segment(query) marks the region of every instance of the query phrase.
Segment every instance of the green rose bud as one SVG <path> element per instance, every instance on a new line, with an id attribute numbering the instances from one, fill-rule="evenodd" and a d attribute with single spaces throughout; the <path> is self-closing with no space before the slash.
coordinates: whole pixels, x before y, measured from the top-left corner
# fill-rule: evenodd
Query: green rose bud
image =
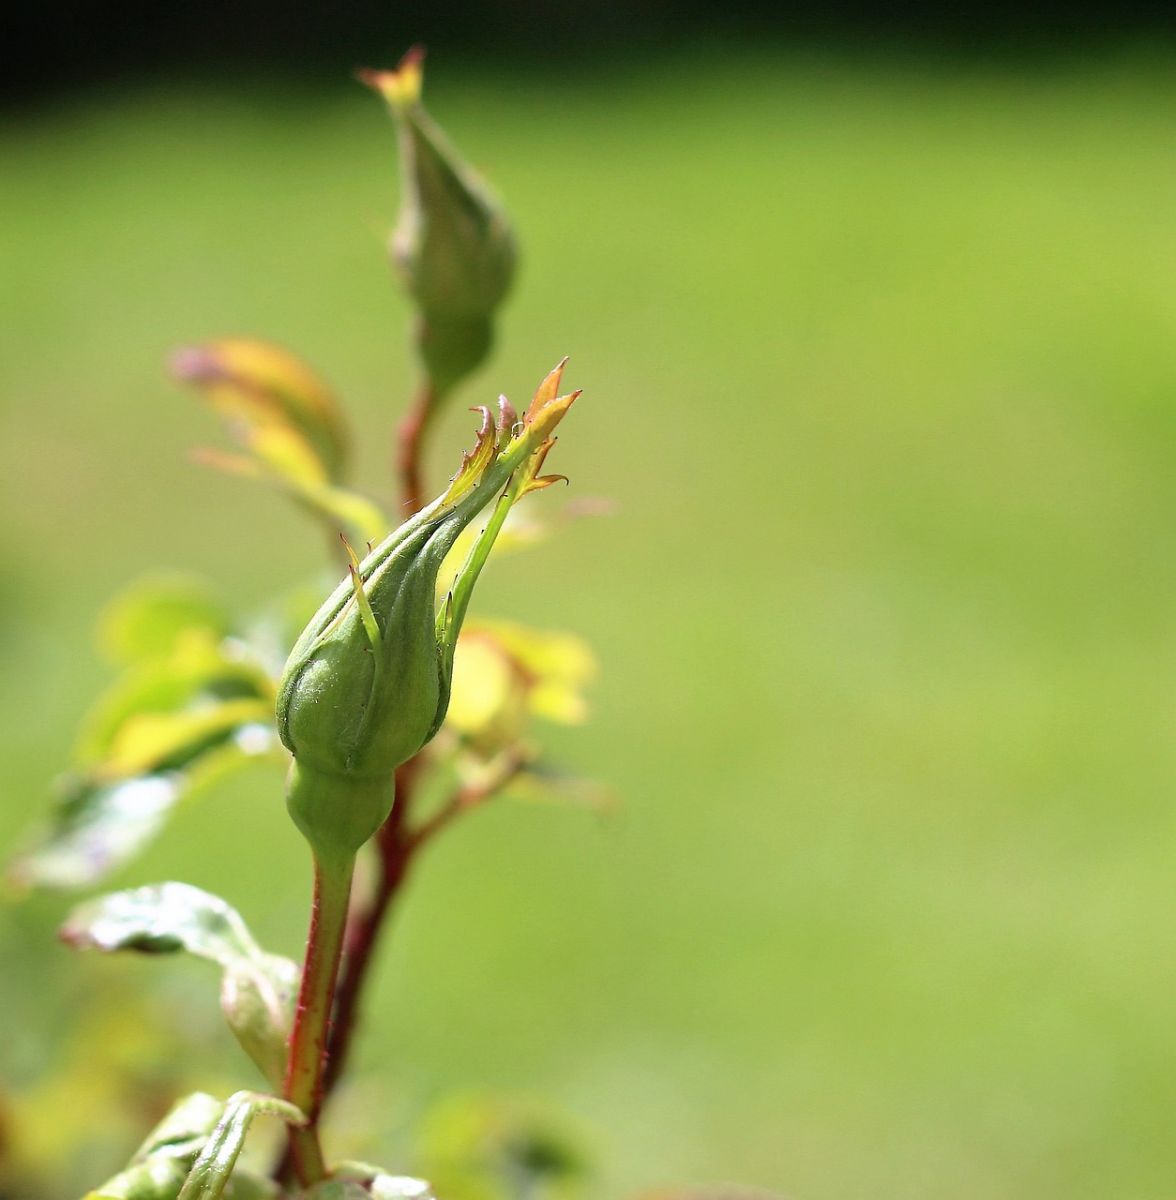
<path id="1" fill-rule="evenodd" d="M 476 444 L 443 494 L 351 566 L 350 575 L 333 592 L 298 639 L 279 685 L 277 712 L 279 735 L 294 757 L 288 791 L 290 814 L 317 852 L 352 854 L 377 830 L 392 808 L 394 769 L 415 754 L 436 732 L 446 715 L 456 640 L 474 583 L 511 505 L 525 493 L 549 484 L 555 477 L 537 475 L 554 440 L 550 434 L 579 393 L 557 396 L 563 363 L 545 379 L 521 422 L 503 398 L 497 425 L 486 408 Z M 439 610 L 435 599 L 439 570 L 461 531 L 494 499 L 498 503 Z"/>
<path id="2" fill-rule="evenodd" d="M 398 122 L 403 184 L 400 214 L 391 245 L 392 258 L 419 310 L 418 349 L 436 395 L 443 395 L 484 361 L 493 343 L 493 315 L 509 290 L 517 258 L 514 235 L 502 207 L 482 179 L 458 154 L 421 105 L 423 49 L 413 48 L 394 71 L 361 71 L 360 78 L 382 94 Z"/>

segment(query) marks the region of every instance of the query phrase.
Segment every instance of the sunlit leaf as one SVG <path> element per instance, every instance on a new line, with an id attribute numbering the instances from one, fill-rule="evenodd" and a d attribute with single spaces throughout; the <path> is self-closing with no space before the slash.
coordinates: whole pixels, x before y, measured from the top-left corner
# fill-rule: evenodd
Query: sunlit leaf
<path id="1" fill-rule="evenodd" d="M 483 619 L 473 626 L 473 630 L 497 642 L 530 680 L 527 697 L 529 710 L 537 717 L 561 723 L 573 724 L 583 722 L 588 710 L 582 690 L 595 679 L 598 670 L 596 659 L 588 645 L 578 636 L 563 631 L 541 630 L 513 622 Z"/>
<path id="2" fill-rule="evenodd" d="M 172 882 L 113 893 L 77 905 L 61 930 L 61 937 L 72 946 L 109 952 L 131 950 L 147 953 L 171 953 L 182 950 L 223 966 L 261 953 L 240 915 L 223 900 L 190 885 Z"/>
<path id="3" fill-rule="evenodd" d="M 179 767 L 107 782 L 99 776 L 85 774 L 68 778 L 54 811 L 10 863 L 8 880 L 17 887 L 79 888 L 92 886 L 135 857 L 163 828 L 177 804 L 199 793 L 211 783 L 260 758 L 282 763 L 286 758 L 271 724 L 251 723 L 234 728 L 221 745 L 204 747 L 201 754 Z"/>
<path id="4" fill-rule="evenodd" d="M 505 621 L 469 621 L 456 647 L 451 701 L 447 717 L 448 725 L 486 758 L 519 741 L 526 732 L 531 716 L 568 724 L 582 721 L 588 712 L 583 690 L 596 675 L 596 661 L 585 643 L 573 635 L 557 631 L 540 630 Z"/>
<path id="5" fill-rule="evenodd" d="M 8 880 L 21 889 L 34 886 L 57 888 L 84 887 L 99 880 L 132 857 L 158 833 L 182 791 L 176 773 L 169 775 L 148 775 L 111 784 L 100 784 L 86 778 L 69 779 L 49 821 L 13 860 L 8 869 Z"/>
<path id="6" fill-rule="evenodd" d="M 281 1084 L 299 974 L 298 969 L 290 960 L 264 952 L 256 943 L 240 915 L 222 899 L 187 884 L 171 882 L 109 894 L 81 904 L 74 910 L 61 930 L 61 938 L 76 948 L 161 954 L 183 951 L 218 964 L 222 969 L 222 1011 L 241 1044 L 275 1087 Z"/>
<path id="7" fill-rule="evenodd" d="M 344 487 L 347 439 L 340 410 L 330 390 L 305 364 L 281 348 L 255 339 L 224 339 L 180 350 L 173 358 L 173 371 L 179 379 L 193 384 L 221 417 L 244 454 L 203 451 L 197 456 L 206 463 L 236 474 L 257 478 L 277 486 L 334 529 L 342 528 L 360 541 L 381 539 L 388 530 L 388 521 L 372 502 Z"/>
<path id="8" fill-rule="evenodd" d="M 227 338 L 179 350 L 171 361 L 175 377 L 195 385 L 212 408 L 224 419 L 232 434 L 246 444 L 259 431 L 282 430 L 300 438 L 324 479 L 342 479 L 348 444 L 341 411 L 330 389 L 305 363 L 281 347 L 257 339 Z"/>
<path id="9" fill-rule="evenodd" d="M 237 476 L 266 483 L 285 493 L 310 514 L 328 526 L 332 532 L 345 532 L 362 542 L 382 540 L 391 526 L 383 511 L 368 498 L 350 489 L 330 482 L 296 449 L 280 453 L 278 444 L 271 439 L 266 455 L 251 457 L 204 449 L 194 452 L 193 457 L 200 463 Z"/>
<path id="10" fill-rule="evenodd" d="M 206 709 L 214 703 L 245 699 L 272 702 L 273 683 L 266 671 L 249 656 L 240 645 L 215 637 L 206 629 L 194 628 L 178 634 L 170 655 L 136 664 L 126 671 L 96 702 L 84 722 L 78 745 L 78 757 L 83 764 L 96 765 L 104 763 L 128 721 L 150 714 L 176 714 L 192 709 Z"/>
<path id="11" fill-rule="evenodd" d="M 288 489 L 295 498 L 320 519 L 334 532 L 348 532 L 360 543 L 379 542 L 389 531 L 391 526 L 385 514 L 370 500 L 356 492 L 335 485 L 306 483 L 297 485 L 290 485 Z"/>
<path id="12" fill-rule="evenodd" d="M 256 457 L 276 475 L 295 485 L 315 486 L 327 483 L 330 478 L 321 459 L 317 456 L 304 438 L 292 429 L 282 426 L 263 426 L 250 431 L 246 444 Z"/>
<path id="13" fill-rule="evenodd" d="M 160 572 L 143 577 L 135 581 L 108 603 L 99 621 L 98 640 L 103 652 L 113 661 L 124 664 L 168 654 L 173 651 L 179 639 L 194 629 L 206 630 L 216 639 L 222 638 L 230 628 L 228 614 L 212 593 L 207 583 L 196 576 L 174 572 Z"/>
<path id="14" fill-rule="evenodd" d="M 78 765 L 62 784 L 57 804 L 10 867 L 9 876 L 18 886 L 78 887 L 92 885 L 129 860 L 159 832 L 178 803 L 255 758 L 286 761 L 273 724 L 274 683 L 268 668 L 244 642 L 222 633 L 207 606 L 189 604 L 181 592 L 165 590 L 161 607 L 153 602 L 161 594 L 145 585 L 117 608 L 112 627 L 119 630 L 122 649 L 153 647 L 154 653 L 139 655 L 96 702 L 84 722 L 77 749 Z M 180 617 L 192 613 L 196 623 L 183 626 Z"/>
<path id="15" fill-rule="evenodd" d="M 103 771 L 118 776 L 126 776 L 173 763 L 181 765 L 204 750 L 221 743 L 238 728 L 250 725 L 264 725 L 269 718 L 271 706 L 263 699 L 245 699 L 219 703 L 194 711 L 178 713 L 148 713 L 132 716 L 122 725 L 112 742 L 109 753 L 103 764 Z"/>
<path id="16" fill-rule="evenodd" d="M 487 638 L 478 636 L 472 621 L 458 641 L 455 653 L 453 684 L 446 724 L 468 737 L 491 740 L 511 739 L 521 730 L 525 700 L 525 682 L 519 679 L 511 659 L 498 644 Z"/>

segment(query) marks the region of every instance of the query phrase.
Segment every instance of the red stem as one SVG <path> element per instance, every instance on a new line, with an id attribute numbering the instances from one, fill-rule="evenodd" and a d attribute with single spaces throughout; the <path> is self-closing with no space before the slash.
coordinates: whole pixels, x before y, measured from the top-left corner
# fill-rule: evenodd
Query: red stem
<path id="1" fill-rule="evenodd" d="M 398 426 L 397 449 L 397 469 L 401 482 L 402 494 L 406 517 L 415 514 L 423 507 L 426 499 L 424 491 L 422 469 L 423 441 L 436 407 L 436 395 L 431 385 L 426 382 L 421 385 L 413 402 Z"/>
<path id="2" fill-rule="evenodd" d="M 345 971 L 337 989 L 324 1087 L 328 1095 L 344 1070 L 349 1055 L 365 980 L 391 905 L 401 889 L 418 852 L 453 819 L 493 796 L 517 774 L 526 761 L 521 755 L 510 758 L 492 778 L 481 785 L 458 789 L 435 813 L 414 827 L 408 821 L 413 792 L 425 760 L 419 755 L 398 768 L 396 782 L 397 801 L 393 811 L 374 839 L 379 856 L 379 876 L 374 894 L 366 906 L 352 910 L 345 941 Z"/>

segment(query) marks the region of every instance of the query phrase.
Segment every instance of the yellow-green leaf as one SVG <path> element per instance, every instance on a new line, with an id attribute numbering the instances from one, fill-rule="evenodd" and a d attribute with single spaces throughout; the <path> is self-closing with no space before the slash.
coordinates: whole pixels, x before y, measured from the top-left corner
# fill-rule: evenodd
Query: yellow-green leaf
<path id="1" fill-rule="evenodd" d="M 165 656 L 174 650 L 178 641 L 194 629 L 206 631 L 218 640 L 228 632 L 229 620 L 224 607 L 217 601 L 207 583 L 197 576 L 176 572 L 158 572 L 143 577 L 132 583 L 107 604 L 99 620 L 98 639 L 101 649 L 114 663 L 129 664 L 142 659 Z"/>
<path id="2" fill-rule="evenodd" d="M 348 441 L 341 412 L 331 390 L 305 363 L 282 348 L 257 339 L 226 338 L 183 349 L 174 356 L 171 367 L 178 378 L 197 386 L 208 403 L 226 422 L 234 436 L 247 444 L 260 432 L 283 430 L 298 436 L 327 479 L 339 480 L 344 477 Z"/>

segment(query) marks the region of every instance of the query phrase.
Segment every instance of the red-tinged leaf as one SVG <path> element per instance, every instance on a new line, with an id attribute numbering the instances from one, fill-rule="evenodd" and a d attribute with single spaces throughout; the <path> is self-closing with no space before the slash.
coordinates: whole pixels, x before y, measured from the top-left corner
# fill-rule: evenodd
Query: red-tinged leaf
<path id="1" fill-rule="evenodd" d="M 324 476 L 335 483 L 343 478 L 348 441 L 342 415 L 333 393 L 311 368 L 283 348 L 257 339 L 226 338 L 179 350 L 171 359 L 174 376 L 199 388 L 203 397 L 246 445 L 261 430 L 285 429 L 302 439 Z"/>
<path id="2" fill-rule="evenodd" d="M 426 52 L 422 45 L 415 45 L 406 52 L 395 69 L 383 70 L 366 68 L 356 71 L 356 79 L 380 93 L 389 104 L 398 107 L 405 107 L 419 102 L 423 80 L 423 69 Z"/>
<path id="3" fill-rule="evenodd" d="M 463 453 L 461 465 L 451 481 L 442 501 L 446 505 L 454 503 L 480 481 L 496 456 L 497 452 L 496 427 L 489 408 L 480 406 L 471 410 L 480 413 L 482 418 L 473 449 Z"/>

